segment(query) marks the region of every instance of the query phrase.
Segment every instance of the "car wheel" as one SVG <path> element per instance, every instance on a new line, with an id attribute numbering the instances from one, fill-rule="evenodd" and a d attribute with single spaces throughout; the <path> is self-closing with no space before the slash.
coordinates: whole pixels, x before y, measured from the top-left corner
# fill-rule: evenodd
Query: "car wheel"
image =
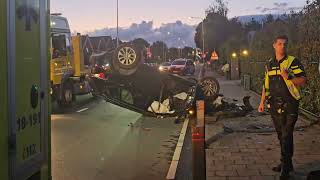
<path id="1" fill-rule="evenodd" d="M 204 77 L 200 82 L 200 86 L 203 92 L 205 99 L 209 99 L 212 100 L 216 99 L 219 93 L 220 88 L 219 83 L 215 78 L 211 77 Z"/>
<path id="2" fill-rule="evenodd" d="M 141 58 L 142 57 L 140 52 L 141 52 L 138 48 L 130 44 L 126 44 L 119 46 L 115 51 L 113 57 L 113 61 L 112 59 L 114 69 L 122 75 L 130 75 L 136 72 L 137 69 L 139 64 L 140 64 Z"/>
<path id="3" fill-rule="evenodd" d="M 58 104 L 61 106 L 69 106 L 71 105 L 74 100 L 75 102 L 75 97 L 73 93 L 73 86 L 72 82 L 68 81 L 70 82 L 66 82 L 63 86 L 62 92 L 62 96 L 60 100 L 58 100 Z"/>

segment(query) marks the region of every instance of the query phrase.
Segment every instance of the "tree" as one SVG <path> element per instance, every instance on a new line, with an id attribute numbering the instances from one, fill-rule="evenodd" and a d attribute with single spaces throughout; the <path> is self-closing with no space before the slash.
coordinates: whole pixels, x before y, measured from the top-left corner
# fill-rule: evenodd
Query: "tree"
<path id="1" fill-rule="evenodd" d="M 215 0 L 209 7 L 206 11 L 206 18 L 198 25 L 196 29 L 195 40 L 196 46 L 202 49 L 203 49 L 203 38 L 205 42 L 204 41 L 205 50 L 207 51 L 213 48 L 215 48 L 225 39 L 226 35 L 227 34 L 223 33 L 222 29 L 227 27 L 226 26 L 227 22 L 228 22 L 227 15 L 228 10 L 227 3 L 224 2 L 224 0 Z M 222 36 L 217 36 L 218 34 Z M 204 29 L 201 28 L 203 27 Z"/>
<path id="2" fill-rule="evenodd" d="M 261 24 L 253 18 L 252 18 L 250 22 L 245 25 L 246 30 L 249 31 L 257 31 L 261 29 L 262 25 L 263 24 Z"/>
<path id="3" fill-rule="evenodd" d="M 266 18 L 265 24 L 266 23 L 270 23 L 274 22 L 274 18 L 273 15 L 269 14 Z"/>
<path id="4" fill-rule="evenodd" d="M 304 65 L 306 71 L 306 75 L 308 79 L 308 83 L 304 91 L 309 93 L 304 93 L 304 97 L 301 101 L 301 106 L 306 109 L 320 116 L 320 90 L 319 92 L 320 85 L 319 72 L 320 46 L 319 47 L 320 41 L 319 35 L 320 23 L 320 4 L 319 0 L 314 0 L 309 2 L 303 11 L 305 13 L 298 19 L 301 39 L 299 40 L 300 42 L 299 52 L 301 52 L 301 59 Z M 296 22 L 298 20 L 292 20 Z"/>
<path id="5" fill-rule="evenodd" d="M 216 13 L 211 13 L 207 15 L 207 17 L 204 22 L 204 29 L 205 31 L 204 35 L 205 39 L 205 51 L 211 52 L 215 50 L 219 50 L 225 43 L 230 38 L 237 37 L 237 39 L 241 42 L 246 39 L 245 38 L 245 32 L 243 28 L 241 23 L 239 22 L 237 18 L 232 18 L 234 19 L 228 20 L 227 18 Z M 202 25 L 200 24 L 196 29 L 195 40 L 197 47 L 201 48 L 202 50 Z"/>
<path id="6" fill-rule="evenodd" d="M 206 14 L 215 13 L 213 14 L 218 14 L 222 16 L 227 17 L 228 11 L 229 11 L 228 7 L 228 3 L 223 0 L 215 0 L 209 7 L 206 11 Z"/>
<path id="7" fill-rule="evenodd" d="M 145 47 L 144 48 L 151 46 L 150 45 L 145 39 L 141 38 L 138 38 L 131 41 L 134 45 L 141 47 Z"/>
<path id="8" fill-rule="evenodd" d="M 218 14 L 214 13 L 209 13 L 204 21 L 199 24 L 196 29 L 195 40 L 196 46 L 202 49 L 203 49 L 203 43 L 202 24 L 200 24 L 203 23 L 204 29 L 205 51 L 210 51 L 214 49 L 219 47 L 226 39 L 229 35 L 230 30 L 228 27 L 229 22 L 227 18 Z"/>
<path id="9" fill-rule="evenodd" d="M 185 46 L 182 50 L 182 54 L 181 57 L 184 58 L 192 59 L 193 57 L 192 53 L 194 49 L 191 47 L 186 46 L 186 48 Z"/>
<path id="10" fill-rule="evenodd" d="M 166 58 L 165 56 L 166 56 L 167 49 L 168 49 L 166 44 L 164 42 L 160 41 L 157 41 L 153 43 L 150 48 L 151 48 L 152 56 L 152 58 L 158 60 L 159 64 L 161 62 L 164 62 Z"/>
<path id="11" fill-rule="evenodd" d="M 169 49 L 168 52 L 167 59 L 174 60 L 178 58 L 179 58 L 179 51 L 181 51 L 177 48 L 173 47 Z"/>

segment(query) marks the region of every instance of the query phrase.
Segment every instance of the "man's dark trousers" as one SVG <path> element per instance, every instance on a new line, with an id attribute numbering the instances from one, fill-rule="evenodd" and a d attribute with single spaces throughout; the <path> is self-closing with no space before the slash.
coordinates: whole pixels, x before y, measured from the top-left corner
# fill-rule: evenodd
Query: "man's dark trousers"
<path id="1" fill-rule="evenodd" d="M 292 100 L 286 101 L 281 98 L 277 98 L 279 100 L 275 100 L 276 98 L 273 98 L 275 99 L 271 101 L 271 106 L 270 111 L 273 122 L 280 142 L 281 148 L 281 160 L 282 170 L 289 173 L 289 171 L 293 169 L 292 163 L 292 159 L 294 150 L 293 137 L 293 133 L 295 124 L 298 118 L 299 102 L 294 100 Z M 282 101 L 282 105 L 279 105 L 279 101 Z M 278 106 L 283 106 L 281 107 Z"/>

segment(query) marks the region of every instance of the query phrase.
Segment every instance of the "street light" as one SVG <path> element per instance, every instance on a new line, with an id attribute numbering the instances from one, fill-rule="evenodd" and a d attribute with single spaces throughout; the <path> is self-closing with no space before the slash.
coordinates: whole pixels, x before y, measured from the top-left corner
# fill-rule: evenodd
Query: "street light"
<path id="1" fill-rule="evenodd" d="M 240 51 L 239 50 L 239 54 L 243 56 L 248 56 L 249 54 L 248 50 L 243 50 L 242 52 Z M 233 52 L 232 55 L 233 58 L 236 58 L 238 56 L 236 52 Z"/>
<path id="2" fill-rule="evenodd" d="M 249 55 L 247 54 L 249 54 L 247 50 L 243 50 L 242 53 L 242 55 L 247 56 Z"/>
<path id="3" fill-rule="evenodd" d="M 235 58 L 237 57 L 237 55 L 234 51 L 234 53 L 232 53 L 232 57 Z"/>
<path id="4" fill-rule="evenodd" d="M 202 48 L 203 54 L 205 52 L 205 48 L 204 33 L 204 18 L 200 17 L 189 17 L 189 19 L 201 19 L 202 21 Z M 203 56 L 202 57 L 203 59 Z"/>

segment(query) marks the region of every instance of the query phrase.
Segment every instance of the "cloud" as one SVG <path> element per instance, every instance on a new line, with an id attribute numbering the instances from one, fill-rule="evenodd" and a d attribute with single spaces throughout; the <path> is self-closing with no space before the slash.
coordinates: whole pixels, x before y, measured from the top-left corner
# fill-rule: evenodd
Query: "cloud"
<path id="1" fill-rule="evenodd" d="M 157 41 L 163 41 L 170 47 L 182 47 L 186 46 L 195 47 L 194 36 L 195 30 L 195 26 L 190 26 L 192 25 L 185 24 L 181 21 L 177 21 L 173 23 L 169 23 L 163 24 L 158 28 L 154 28 L 153 21 L 143 21 L 139 24 L 135 23 L 131 24 L 128 28 L 119 28 L 119 38 L 123 41 L 130 41 L 137 38 L 142 38 L 146 40 L 150 43 Z M 112 36 L 114 39 L 116 36 L 116 28 L 105 28 L 103 29 L 96 30 L 92 32 L 86 32 L 91 36 Z"/>
<path id="2" fill-rule="evenodd" d="M 278 11 L 281 9 L 277 8 L 264 8 L 260 11 L 263 13 L 270 11 Z"/>
<path id="3" fill-rule="evenodd" d="M 267 12 L 273 14 L 271 13 L 280 14 L 286 13 L 292 11 L 299 11 L 303 9 L 303 7 L 291 7 L 290 8 L 289 3 L 284 2 L 282 3 L 275 3 L 274 2 L 273 7 L 257 7 L 256 10 L 260 10 L 261 13 L 265 13 Z"/>
<path id="4" fill-rule="evenodd" d="M 290 7 L 286 9 L 288 9 L 288 11 L 300 11 L 304 8 L 302 7 Z"/>
<path id="5" fill-rule="evenodd" d="M 286 2 L 282 3 L 274 3 L 274 6 L 281 8 L 284 8 L 288 6 L 288 3 L 284 3 Z"/>

